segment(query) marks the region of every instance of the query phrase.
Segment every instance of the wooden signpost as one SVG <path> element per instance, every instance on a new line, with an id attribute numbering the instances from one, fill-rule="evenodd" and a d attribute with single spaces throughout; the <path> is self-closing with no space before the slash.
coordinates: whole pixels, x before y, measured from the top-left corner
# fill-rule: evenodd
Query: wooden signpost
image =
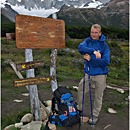
<path id="1" fill-rule="evenodd" d="M 38 48 L 42 49 L 55 48 L 65 48 L 65 24 L 63 20 L 60 20 L 48 18 L 44 18 L 31 16 L 21 15 L 17 15 L 16 18 L 16 44 L 17 48 L 25 48 L 23 49 L 32 48 Z"/>
<path id="2" fill-rule="evenodd" d="M 50 81 L 50 77 L 46 77 L 48 76 L 44 77 L 38 77 L 30 78 L 22 79 L 14 80 L 14 87 L 19 87 L 29 85 L 39 84 L 49 82 Z"/>
<path id="3" fill-rule="evenodd" d="M 30 69 L 36 68 L 44 66 L 44 61 L 43 60 L 40 60 L 36 61 L 32 61 L 24 63 L 20 63 L 16 64 L 16 67 L 18 71 Z"/>
<path id="4" fill-rule="evenodd" d="M 38 97 L 37 86 L 36 84 L 43 82 L 50 81 L 50 79 L 49 78 L 41 79 L 35 78 L 34 69 L 32 68 L 39 67 L 33 61 L 32 49 L 34 48 L 34 49 L 38 48 L 39 49 L 48 49 L 48 48 L 52 49 L 51 59 L 50 68 L 50 76 L 52 77 L 51 81 L 53 89 L 51 90 L 53 91 L 57 88 L 56 73 L 56 58 L 57 50 L 55 49 L 64 48 L 65 48 L 65 24 L 63 20 L 52 19 L 48 18 L 42 18 L 33 16 L 21 15 L 17 15 L 15 21 L 16 44 L 17 48 L 24 49 L 25 49 L 25 62 L 27 63 L 18 64 L 17 67 L 18 70 L 26 70 L 26 79 L 21 80 L 17 80 L 13 81 L 15 82 L 14 84 L 16 87 L 26 85 L 28 84 L 30 96 L 31 110 L 33 116 L 33 120 L 42 120 L 42 116 L 40 108 L 39 99 Z M 57 14 L 53 15 L 54 16 Z"/>

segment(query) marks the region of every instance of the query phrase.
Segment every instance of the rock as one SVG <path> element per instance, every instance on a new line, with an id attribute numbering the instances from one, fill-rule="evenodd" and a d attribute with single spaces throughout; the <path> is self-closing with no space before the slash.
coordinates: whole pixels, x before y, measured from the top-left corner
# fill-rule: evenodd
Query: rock
<path id="1" fill-rule="evenodd" d="M 108 108 L 108 112 L 111 113 L 115 114 L 116 113 L 118 112 L 112 109 L 113 108 Z"/>
<path id="2" fill-rule="evenodd" d="M 124 93 L 124 90 L 123 89 L 117 88 L 116 90 L 121 93 Z"/>
<path id="3" fill-rule="evenodd" d="M 21 128 L 22 125 L 23 127 L 23 122 L 19 122 L 21 123 L 15 123 L 15 128 Z"/>
<path id="4" fill-rule="evenodd" d="M 130 96 L 129 96 L 125 98 L 125 101 L 129 101 L 130 100 Z"/>
<path id="5" fill-rule="evenodd" d="M 49 106 L 45 108 L 49 111 L 50 115 L 52 112 L 51 106 Z"/>
<path id="6" fill-rule="evenodd" d="M 14 124 L 10 125 L 4 128 L 4 130 L 8 130 L 13 127 L 14 127 Z"/>
<path id="7" fill-rule="evenodd" d="M 52 125 L 49 121 L 48 125 L 49 129 L 52 130 L 56 130 L 56 127 L 53 123 Z M 46 119 L 43 123 L 44 127 L 45 126 L 47 121 Z"/>
<path id="8" fill-rule="evenodd" d="M 25 96 L 29 96 L 29 93 L 24 93 L 21 95 Z"/>
<path id="9" fill-rule="evenodd" d="M 103 128 L 106 129 L 112 125 L 110 124 L 106 126 Z"/>
<path id="10" fill-rule="evenodd" d="M 21 120 L 21 122 L 26 123 L 28 123 L 32 121 L 32 115 L 33 114 L 29 113 L 25 115 L 24 115 Z"/>
<path id="11" fill-rule="evenodd" d="M 77 86 L 73 86 L 73 89 L 76 89 L 78 92 L 78 87 Z"/>
<path id="12" fill-rule="evenodd" d="M 14 100 L 14 102 L 21 103 L 19 102 L 23 102 L 23 100 Z"/>
<path id="13" fill-rule="evenodd" d="M 52 101 L 50 100 L 45 101 L 43 102 L 48 106 L 52 106 Z"/>
<path id="14" fill-rule="evenodd" d="M 41 130 L 42 122 L 43 121 L 33 121 L 31 122 L 26 125 L 22 126 L 20 130 Z"/>
<path id="15" fill-rule="evenodd" d="M 56 126 L 53 124 L 49 123 L 49 125 L 48 125 L 50 130 L 56 130 Z"/>
<path id="16" fill-rule="evenodd" d="M 87 117 L 83 117 L 83 121 L 84 123 L 88 122 L 89 118 Z M 81 120 L 82 122 L 82 118 L 81 116 Z"/>

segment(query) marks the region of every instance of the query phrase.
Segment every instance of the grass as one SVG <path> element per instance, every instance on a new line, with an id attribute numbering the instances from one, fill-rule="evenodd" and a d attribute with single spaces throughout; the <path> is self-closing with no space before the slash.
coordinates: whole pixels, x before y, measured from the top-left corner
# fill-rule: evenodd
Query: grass
<path id="1" fill-rule="evenodd" d="M 9 101 L 9 99 L 5 98 L 1 98 L 1 101 Z"/>
<path id="2" fill-rule="evenodd" d="M 124 100 L 126 99 L 124 98 L 128 97 L 129 93 L 129 91 L 125 91 L 125 93 L 121 94 L 121 93 L 115 90 L 107 90 L 107 94 L 106 92 L 107 95 L 104 96 L 103 104 L 103 108 L 106 113 L 108 113 L 108 108 L 111 108 L 117 111 L 117 113 L 115 115 L 122 117 L 127 117 L 128 113 L 128 106 L 129 102 Z M 110 97 L 106 99 L 105 96 L 108 97 Z"/>
<path id="3" fill-rule="evenodd" d="M 79 54 L 78 50 L 77 49 L 78 45 L 85 39 L 72 39 L 68 41 L 66 41 L 66 48 L 69 48 L 69 52 L 64 49 L 57 49 L 56 74 L 58 83 L 59 82 L 68 79 L 80 80 L 83 76 L 83 56 Z M 8 41 L 4 38 L 2 38 L 1 45 L 1 88 L 4 89 L 10 89 L 10 93 L 18 93 L 25 90 L 23 90 L 19 88 L 14 89 L 13 84 L 13 80 L 18 78 L 15 73 L 11 67 L 6 61 L 10 58 L 15 64 L 18 63 L 24 63 L 25 61 L 25 54 L 24 49 L 17 49 L 15 43 L 15 41 Z M 107 79 L 107 84 L 113 84 L 121 86 L 129 86 L 129 67 L 128 69 L 129 63 L 129 43 L 127 42 L 119 42 L 115 40 L 114 41 L 109 41 L 111 46 L 111 42 L 117 43 L 115 44 L 114 45 L 116 51 L 116 46 L 118 46 L 118 50 L 122 49 L 122 56 L 120 57 L 117 52 L 113 51 L 111 52 L 113 53 L 110 58 L 111 58 L 111 62 L 109 66 L 108 66 L 110 71 L 109 71 Z M 112 107 L 114 109 L 118 110 L 118 116 L 126 115 L 126 112 L 124 115 L 124 110 L 125 112 L 127 105 L 128 107 L 128 102 L 122 100 L 127 96 L 128 96 L 128 92 L 127 91 L 124 95 L 119 93 L 114 90 L 108 92 L 109 96 L 114 97 L 113 102 L 109 100 L 109 99 L 104 101 L 103 104 L 104 110 L 107 112 L 108 107 Z M 44 67 L 35 69 L 35 76 L 48 76 L 50 73 L 50 59 L 51 49 L 33 49 L 33 60 L 43 60 L 44 62 Z M 24 112 L 17 113 L 13 113 L 7 116 L 3 117 L 2 118 L 2 129 L 6 126 L 20 121 L 21 117 L 28 111 L 24 111 Z M 25 71 L 21 71 L 22 75 L 26 78 L 26 73 Z M 3 98 L 2 96 L 2 101 L 6 101 L 6 102 L 10 99 L 6 98 Z M 49 85 L 48 87 L 44 87 L 44 89 L 47 89 L 51 87 Z M 12 128 L 12 130 L 17 130 L 19 129 Z M 112 102 L 111 104 L 108 103 Z"/>
<path id="4" fill-rule="evenodd" d="M 57 79 L 58 81 L 62 81 L 65 79 L 74 79 L 78 80 L 82 78 L 83 74 L 83 68 L 82 55 L 80 55 L 77 49 L 79 44 L 85 39 L 73 39 L 66 41 L 66 48 L 70 47 L 68 52 L 63 49 L 58 49 L 57 52 L 57 60 L 56 64 L 57 68 L 56 69 Z M 122 55 L 124 56 L 120 57 L 116 52 L 114 56 L 114 52 L 116 51 L 112 51 L 113 54 L 111 56 L 111 62 L 109 66 L 108 65 L 110 72 L 109 70 L 107 81 L 109 84 L 113 84 L 120 85 L 129 86 L 128 80 L 129 78 L 128 68 L 129 62 L 129 53 L 128 48 L 129 50 L 128 42 L 118 42 L 115 40 L 111 42 L 109 40 L 110 49 L 114 47 L 116 47 L 114 49 L 118 48 L 119 52 L 121 49 L 123 53 Z M 4 38 L 2 38 L 2 44 L 1 49 L 2 51 L 1 56 L 2 60 L 1 66 L 2 64 L 2 79 L 10 79 L 10 80 L 18 78 L 10 66 L 6 63 L 4 62 L 8 59 L 10 59 L 16 63 L 23 63 L 25 62 L 25 58 L 24 49 L 17 49 L 15 45 L 15 41 L 6 41 L 6 39 Z M 42 75 L 46 76 L 49 75 L 50 63 L 50 58 L 51 50 L 49 49 L 33 49 L 33 60 L 44 60 L 44 67 L 42 68 L 35 69 L 35 71 L 36 75 L 40 76 Z M 26 77 L 26 74 L 24 70 L 23 72 L 21 72 L 24 77 Z"/>
<path id="5" fill-rule="evenodd" d="M 12 113 L 8 115 L 1 118 L 1 124 L 2 124 L 1 128 L 2 130 L 8 125 L 12 124 L 19 123 L 21 119 L 26 113 L 30 113 L 30 110 L 28 109 L 25 110 L 21 112 L 18 112 Z M 10 130 L 18 130 L 20 129 L 13 128 Z"/>

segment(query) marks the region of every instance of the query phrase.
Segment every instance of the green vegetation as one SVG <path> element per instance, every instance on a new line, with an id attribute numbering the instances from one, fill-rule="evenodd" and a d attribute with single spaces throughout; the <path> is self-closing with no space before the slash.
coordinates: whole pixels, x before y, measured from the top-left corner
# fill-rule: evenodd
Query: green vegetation
<path id="1" fill-rule="evenodd" d="M 66 48 L 64 49 L 57 49 L 57 56 L 56 67 L 57 65 L 56 71 L 57 81 L 59 82 L 64 80 L 67 79 L 71 80 L 71 79 L 80 81 L 79 80 L 83 77 L 83 59 L 82 55 L 80 55 L 77 49 L 79 44 L 85 40 L 83 39 L 90 35 L 89 34 L 90 27 L 76 26 L 66 26 L 66 34 L 69 38 L 69 40 L 66 40 Z M 110 49 L 110 56 L 111 62 L 108 67 L 110 71 L 109 71 L 107 79 L 107 84 L 113 84 L 121 86 L 129 86 L 129 51 L 128 34 L 128 30 L 124 29 L 118 29 L 103 27 L 102 31 L 103 31 L 104 36 L 105 34 L 107 38 L 106 42 L 107 42 Z M 16 48 L 15 41 L 7 41 L 5 37 L 2 37 L 1 46 L 1 88 L 4 89 L 10 89 L 10 93 L 13 93 L 13 92 L 17 93 L 24 90 L 21 89 L 23 88 L 15 88 L 15 90 L 14 91 L 13 84 L 13 80 L 18 78 L 12 68 L 7 62 L 10 58 L 15 64 L 20 63 L 24 63 L 25 61 L 25 50 Z M 35 69 L 35 75 L 38 76 L 48 76 L 50 73 L 50 59 L 51 49 L 33 49 L 33 60 L 44 60 L 44 67 Z M 125 102 L 121 103 L 121 99 L 125 96 L 129 94 L 126 92 L 124 96 L 123 96 L 114 90 L 108 94 L 112 96 L 116 95 L 116 97 L 120 97 L 120 99 L 116 101 L 118 102 L 113 102 L 109 105 L 110 100 L 105 100 L 104 105 L 106 111 L 108 107 L 112 107 L 114 109 L 119 110 L 120 107 L 122 111 L 123 110 L 127 108 L 128 102 Z M 20 121 L 21 117 L 28 111 L 25 111 L 22 113 L 11 114 L 6 117 L 2 117 L 2 129 L 6 126 Z M 11 24 L 2 24 L 2 36 L 5 36 L 5 31 L 6 33 L 9 28 L 8 32 L 14 32 L 14 24 L 10 23 Z M 10 95 L 11 94 L 9 94 L 7 98 L 2 98 L 2 101 L 8 102 Z M 22 75 L 26 78 L 26 74 L 25 71 L 21 71 Z M 121 111 L 118 116 L 122 115 Z M 19 130 L 14 128 L 13 130 Z"/>
<path id="2" fill-rule="evenodd" d="M 107 95 L 106 95 L 104 96 L 105 99 L 103 101 L 103 107 L 105 112 L 108 113 L 108 108 L 111 108 L 117 111 L 117 113 L 115 115 L 122 117 L 122 118 L 127 117 L 128 107 L 129 102 L 127 101 L 125 101 L 125 99 L 128 95 L 129 91 L 125 91 L 125 92 L 126 93 L 122 94 L 115 90 L 107 90 L 107 94 L 106 92 Z M 109 95 L 109 98 L 106 98 L 105 97 L 105 96 L 108 97 L 106 96 Z"/>
<path id="3" fill-rule="evenodd" d="M 57 49 L 57 81 L 61 81 L 65 79 L 73 79 L 80 80 L 80 79 L 83 75 L 83 64 L 82 55 L 80 55 L 77 49 L 79 44 L 85 39 L 71 39 L 67 41 L 66 42 L 66 48 L 68 48 L 68 52 L 66 49 Z M 129 68 L 128 69 L 129 63 L 129 53 L 128 48 L 129 50 L 129 46 L 128 42 L 120 42 L 116 40 L 112 40 L 114 41 L 105 41 L 108 43 L 110 50 L 110 56 L 111 62 L 109 66 L 108 66 L 110 71 L 108 74 L 107 82 L 108 84 L 112 84 L 128 86 Z M 5 60 L 10 59 L 16 63 L 20 63 L 25 62 L 25 60 L 24 49 L 17 49 L 15 45 L 15 41 L 8 41 L 7 42 L 5 38 L 2 38 L 2 44 L 1 48 L 2 52 L 1 59 L 2 74 L 1 72 L 2 80 L 7 79 L 16 79 L 17 77 L 16 75 L 10 66 Z M 49 49 L 33 49 L 34 59 L 35 60 L 44 60 L 45 63 L 44 68 L 38 68 L 34 71 L 37 73 L 35 74 L 40 76 L 43 75 L 45 76 L 49 75 L 50 63 L 50 56 L 51 50 Z M 25 76 L 25 72 L 22 72 L 23 76 Z"/>
<path id="4" fill-rule="evenodd" d="M 129 38 L 129 30 L 127 29 L 123 29 L 111 27 L 102 27 L 102 32 L 106 37 L 108 39 L 123 39 L 128 40 Z M 66 26 L 66 34 L 68 34 L 71 38 L 75 38 L 80 39 L 88 37 L 90 34 L 90 28 L 92 27 L 86 26 Z"/>
<path id="5" fill-rule="evenodd" d="M 1 36 L 4 37 L 6 36 L 6 33 L 15 33 L 15 23 L 2 23 L 1 26 Z"/>
<path id="6" fill-rule="evenodd" d="M 21 121 L 21 119 L 26 113 L 30 113 L 30 111 L 31 110 L 27 109 L 22 112 L 18 112 L 12 113 L 6 116 L 3 116 L 1 119 L 1 125 L 2 123 L 1 129 L 3 130 L 7 125 L 14 124 Z M 10 130 L 18 130 L 20 129 L 13 128 Z"/>
<path id="7" fill-rule="evenodd" d="M 76 25 L 78 26 L 70 25 L 66 25 L 65 27 L 66 35 L 67 35 L 72 38 L 81 39 L 88 37 L 90 34 L 90 28 L 92 27 L 88 26 L 84 26 Z M 106 37 L 108 39 L 122 39 L 129 40 L 129 30 L 127 29 L 123 29 L 111 27 L 102 27 L 102 32 Z M 1 36 L 4 37 L 6 36 L 6 33 L 15 33 L 15 23 L 2 23 L 1 26 Z"/>

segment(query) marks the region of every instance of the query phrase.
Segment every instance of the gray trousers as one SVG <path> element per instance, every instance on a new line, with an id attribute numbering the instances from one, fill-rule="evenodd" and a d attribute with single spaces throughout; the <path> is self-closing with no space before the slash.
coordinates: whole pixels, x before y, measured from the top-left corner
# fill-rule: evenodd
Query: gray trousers
<path id="1" fill-rule="evenodd" d="M 93 109 L 93 116 L 98 117 L 100 111 L 102 106 L 103 93 L 105 88 L 106 88 L 106 79 L 107 75 L 99 75 L 95 76 L 90 76 L 91 87 L 94 86 L 95 86 L 95 95 Z M 78 109 L 81 110 L 82 110 L 82 106 L 83 90 L 83 78 L 82 78 L 79 84 L 78 91 L 77 99 L 78 101 Z M 85 91 L 84 95 L 85 94 L 88 92 L 89 92 L 89 85 L 88 76 L 89 75 L 85 74 Z"/>

